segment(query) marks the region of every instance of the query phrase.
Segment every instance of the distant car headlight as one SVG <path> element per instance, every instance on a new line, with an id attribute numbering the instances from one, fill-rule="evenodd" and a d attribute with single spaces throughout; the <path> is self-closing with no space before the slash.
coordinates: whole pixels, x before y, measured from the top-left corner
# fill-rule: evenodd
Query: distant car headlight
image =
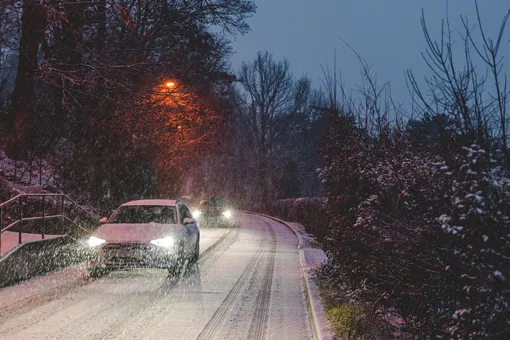
<path id="1" fill-rule="evenodd" d="M 232 216 L 232 212 L 229 210 L 227 210 L 223 212 L 223 216 L 227 217 L 225 218 L 230 218 Z"/>
<path id="2" fill-rule="evenodd" d="M 161 247 L 168 248 L 172 248 L 175 244 L 175 240 L 173 237 L 169 236 L 163 238 L 152 240 L 149 242 L 152 244 Z"/>
<path id="3" fill-rule="evenodd" d="M 87 244 L 91 247 L 99 246 L 100 245 L 106 243 L 106 241 L 102 239 L 95 237 L 96 236 L 92 236 L 87 240 Z"/>
<path id="4" fill-rule="evenodd" d="M 200 210 L 196 210 L 192 212 L 192 217 L 196 219 L 197 218 L 201 215 L 201 211 Z"/>

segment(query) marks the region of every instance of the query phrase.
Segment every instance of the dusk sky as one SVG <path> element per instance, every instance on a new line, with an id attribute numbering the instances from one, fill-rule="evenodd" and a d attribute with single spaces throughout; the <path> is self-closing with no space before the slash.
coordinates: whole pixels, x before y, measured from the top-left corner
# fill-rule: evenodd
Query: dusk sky
<path id="1" fill-rule="evenodd" d="M 232 59 L 232 68 L 237 71 L 243 60 L 252 60 L 258 51 L 268 51 L 278 59 L 285 57 L 290 61 L 292 72 L 297 76 L 307 73 L 315 86 L 319 86 L 322 75 L 321 65 L 333 64 L 334 54 L 336 49 L 338 67 L 348 88 L 360 84 L 360 66 L 355 56 L 340 40 L 339 35 L 362 55 L 377 74 L 379 83 L 390 80 L 394 97 L 399 102 L 409 101 L 404 72 L 408 69 L 415 71 L 417 77 L 421 77 L 428 71 L 420 53 L 424 51 L 426 46 L 420 22 L 421 10 L 424 9 L 427 22 L 434 39 L 440 39 L 441 21 L 446 12 L 446 1 L 440 0 L 254 0 L 258 7 L 256 14 L 248 21 L 252 30 L 246 35 L 237 37 L 233 44 L 236 53 Z M 510 7 L 510 0 L 487 0 L 478 2 L 487 35 L 495 37 L 498 31 L 504 15 Z M 463 30 L 460 15 L 467 15 L 472 25 L 476 24 L 475 0 L 449 0 L 449 10 L 451 26 L 459 31 Z M 510 21 L 502 48 L 507 62 L 504 68 L 509 74 L 510 68 Z M 462 41 L 457 37 L 458 55 L 462 59 Z"/>

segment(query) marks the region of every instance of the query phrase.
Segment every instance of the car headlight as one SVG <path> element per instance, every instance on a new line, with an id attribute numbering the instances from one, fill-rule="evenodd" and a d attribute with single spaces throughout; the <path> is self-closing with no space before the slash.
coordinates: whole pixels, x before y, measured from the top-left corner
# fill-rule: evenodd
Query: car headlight
<path id="1" fill-rule="evenodd" d="M 227 217 L 225 218 L 230 218 L 232 216 L 232 212 L 229 210 L 227 210 L 223 212 L 223 216 Z"/>
<path id="2" fill-rule="evenodd" d="M 192 216 L 193 218 L 197 218 L 201 215 L 201 211 L 200 210 L 196 210 L 192 212 Z"/>
<path id="3" fill-rule="evenodd" d="M 87 240 L 87 244 L 91 247 L 99 246 L 100 245 L 106 243 L 106 241 L 102 239 L 95 237 L 96 236 L 92 236 Z"/>
<path id="4" fill-rule="evenodd" d="M 173 247 L 175 243 L 175 239 L 173 237 L 169 236 L 163 238 L 152 240 L 149 242 L 152 244 L 161 247 L 167 248 L 171 248 Z"/>

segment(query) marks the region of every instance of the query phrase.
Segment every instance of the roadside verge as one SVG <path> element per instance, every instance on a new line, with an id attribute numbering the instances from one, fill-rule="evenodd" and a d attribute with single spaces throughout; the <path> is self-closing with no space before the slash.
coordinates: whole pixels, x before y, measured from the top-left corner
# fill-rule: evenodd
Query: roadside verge
<path id="1" fill-rule="evenodd" d="M 76 241 L 70 237 L 66 236 L 60 236 L 55 238 L 25 242 L 15 247 L 0 258 L 0 287 L 3 287 L 41 275 L 42 275 L 74 265 L 84 260 L 84 255 Z"/>
<path id="2" fill-rule="evenodd" d="M 326 255 L 321 249 L 310 247 L 304 239 L 303 234 L 292 224 L 269 215 L 240 210 L 238 211 L 248 214 L 262 216 L 273 220 L 284 225 L 292 231 L 296 237 L 298 241 L 299 259 L 304 282 L 310 321 L 314 339 L 329 340 L 335 339 L 332 331 L 326 319 L 324 306 L 321 300 L 319 288 L 313 279 L 313 273 L 315 269 L 327 259 Z"/>

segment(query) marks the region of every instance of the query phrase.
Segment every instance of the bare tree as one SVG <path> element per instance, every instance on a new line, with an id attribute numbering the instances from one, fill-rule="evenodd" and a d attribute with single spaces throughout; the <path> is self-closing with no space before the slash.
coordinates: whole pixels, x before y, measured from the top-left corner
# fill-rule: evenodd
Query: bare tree
<path id="1" fill-rule="evenodd" d="M 421 89 L 412 71 L 407 71 L 407 78 L 416 101 L 423 112 L 432 117 L 439 116 L 445 114 L 451 116 L 456 124 L 457 131 L 462 135 L 465 142 L 477 142 L 483 145 L 487 140 L 482 117 L 474 115 L 475 112 L 484 112 L 483 103 L 480 98 L 485 80 L 477 76 L 471 57 L 468 41 L 465 37 L 461 37 L 465 47 L 464 52 L 465 64 L 460 68 L 454 55 L 453 48 L 455 42 L 448 15 L 443 21 L 440 42 L 436 41 L 431 37 L 427 27 L 424 13 L 422 12 L 421 22 L 428 49 L 421 55 L 433 75 L 425 78 L 425 83 L 430 94 L 430 100 Z"/>
<path id="2" fill-rule="evenodd" d="M 332 70 L 327 66 L 322 68 L 323 72 L 322 86 L 328 97 L 328 105 L 327 112 L 338 114 L 355 118 L 359 128 L 374 137 L 379 137 L 389 132 L 393 118 L 395 121 L 395 125 L 399 123 L 398 115 L 401 110 L 394 102 L 391 96 L 391 91 L 389 81 L 380 85 L 376 74 L 372 72 L 372 68 L 364 58 L 346 41 L 340 37 L 341 40 L 356 57 L 360 64 L 361 84 L 354 89 L 348 89 L 342 80 L 341 75 L 337 72 L 336 55 L 335 56 L 334 66 Z M 394 117 L 390 117 L 393 112 Z M 354 95 L 357 91 L 358 96 Z"/>
<path id="3" fill-rule="evenodd" d="M 274 178 L 274 166 L 278 166 L 277 159 L 286 152 L 280 148 L 285 142 L 296 123 L 296 119 L 303 111 L 308 101 L 310 93 L 310 81 L 304 77 L 295 82 L 289 70 L 289 64 L 287 60 L 275 61 L 269 53 L 259 53 L 253 62 L 243 64 L 239 73 L 239 80 L 243 91 L 239 97 L 242 122 L 245 131 L 244 142 L 255 161 L 251 168 L 256 172 L 259 191 L 262 195 L 258 199 L 268 199 Z"/>
<path id="4" fill-rule="evenodd" d="M 467 17 L 461 17 L 465 29 L 465 33 L 471 44 L 479 56 L 489 69 L 495 88 L 496 94 L 491 96 L 495 102 L 496 110 L 498 114 L 501 143 L 503 151 L 508 161 L 507 112 L 509 93 L 507 86 L 507 74 L 501 72 L 503 65 L 503 58 L 499 56 L 500 49 L 508 19 L 510 15 L 510 8 L 503 18 L 500 29 L 495 41 L 486 35 L 483 26 L 478 4 L 478 1 L 475 1 L 477 17 L 478 27 L 482 40 L 482 47 L 478 46 L 473 39 L 472 30 L 469 25 Z"/>

